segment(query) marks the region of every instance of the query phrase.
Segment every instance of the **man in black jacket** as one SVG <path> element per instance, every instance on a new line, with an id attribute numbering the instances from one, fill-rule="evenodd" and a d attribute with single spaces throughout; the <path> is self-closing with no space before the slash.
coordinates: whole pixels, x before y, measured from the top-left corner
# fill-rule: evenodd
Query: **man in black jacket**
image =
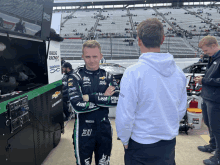
<path id="1" fill-rule="evenodd" d="M 202 109 L 203 114 L 204 122 L 207 126 L 209 128 L 210 138 L 209 145 L 201 146 L 197 147 L 200 151 L 207 152 L 211 153 L 211 152 L 215 151 L 215 155 L 203 161 L 204 165 L 220 165 L 220 48 L 217 41 L 215 37 L 211 36 L 207 36 L 203 38 L 202 38 L 200 42 L 199 43 L 199 47 L 203 50 L 204 54 L 210 55 L 209 56 L 209 60 L 206 71 L 204 77 L 199 76 L 194 79 L 196 83 L 202 84 L 202 90 L 201 97 L 203 98 Z"/>
<path id="2" fill-rule="evenodd" d="M 74 74 L 69 78 L 68 82 L 68 86 L 69 98 L 72 105 L 75 110 L 76 115 L 76 119 L 75 124 L 73 135 L 73 144 L 75 149 L 76 165 L 84 165 L 91 164 L 93 151 L 95 154 L 95 159 L 96 165 L 103 165 L 101 164 L 109 165 L 110 161 L 110 155 L 112 147 L 112 130 L 110 122 L 108 118 L 109 108 L 117 105 L 118 98 L 119 92 L 119 88 L 112 74 L 109 73 L 104 70 L 99 68 L 99 62 L 102 58 L 101 49 L 100 45 L 97 41 L 93 40 L 87 40 L 83 45 L 83 53 L 82 57 L 85 62 L 85 66 L 74 70 Z"/>
<path id="3" fill-rule="evenodd" d="M 63 110 L 66 117 L 64 120 L 65 121 L 67 121 L 70 114 L 69 110 L 68 112 L 69 109 L 67 103 L 68 100 L 69 102 L 68 93 L 68 80 L 71 74 L 73 74 L 73 72 L 72 65 L 70 63 L 66 62 L 62 65 L 62 70 L 64 74 L 62 79 L 63 87 Z"/>

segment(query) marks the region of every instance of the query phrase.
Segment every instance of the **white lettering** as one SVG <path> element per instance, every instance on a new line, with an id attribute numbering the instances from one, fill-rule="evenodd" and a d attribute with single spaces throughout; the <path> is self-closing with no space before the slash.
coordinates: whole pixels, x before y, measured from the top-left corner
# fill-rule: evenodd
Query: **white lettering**
<path id="1" fill-rule="evenodd" d="M 108 97 L 98 97 L 98 100 L 101 101 L 107 101 L 108 99 Z"/>
<path id="2" fill-rule="evenodd" d="M 100 81 L 99 85 L 106 85 L 106 82 L 104 81 Z"/>
<path id="3" fill-rule="evenodd" d="M 83 81 L 90 81 L 90 78 L 88 77 L 83 77 Z"/>
<path id="4" fill-rule="evenodd" d="M 95 104 L 91 102 L 90 103 L 89 108 L 94 108 L 95 106 Z"/>
<path id="5" fill-rule="evenodd" d="M 82 137 L 83 136 L 90 136 L 92 132 L 92 129 L 83 129 Z"/>
<path id="6" fill-rule="evenodd" d="M 111 103 L 117 103 L 118 99 L 118 97 L 111 97 Z"/>
<path id="7" fill-rule="evenodd" d="M 94 120 L 85 120 L 86 123 L 94 123 Z"/>
<path id="8" fill-rule="evenodd" d="M 85 165 L 90 165 L 90 157 L 86 159 L 85 160 Z"/>
<path id="9" fill-rule="evenodd" d="M 86 106 L 86 103 L 80 103 L 80 101 L 77 105 L 77 106 L 84 107 Z"/>
<path id="10" fill-rule="evenodd" d="M 106 157 L 103 153 L 102 159 L 99 160 L 99 165 L 109 165 L 110 159 L 110 157 L 106 155 Z"/>

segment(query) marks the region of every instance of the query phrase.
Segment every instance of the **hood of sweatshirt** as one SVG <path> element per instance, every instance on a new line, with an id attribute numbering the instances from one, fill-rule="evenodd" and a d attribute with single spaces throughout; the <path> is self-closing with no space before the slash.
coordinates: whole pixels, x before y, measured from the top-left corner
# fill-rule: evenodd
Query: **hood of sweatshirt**
<path id="1" fill-rule="evenodd" d="M 159 53 L 147 52 L 149 53 L 144 53 L 140 56 L 139 61 L 139 62 L 147 64 L 154 69 L 159 73 L 164 76 L 167 77 L 171 76 L 176 70 L 176 65 L 173 57 L 174 56 L 169 53 Z"/>

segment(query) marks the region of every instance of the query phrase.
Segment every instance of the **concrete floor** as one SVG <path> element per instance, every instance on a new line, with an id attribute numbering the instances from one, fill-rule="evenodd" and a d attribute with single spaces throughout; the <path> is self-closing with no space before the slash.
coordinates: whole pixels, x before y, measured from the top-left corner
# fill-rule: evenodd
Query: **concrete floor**
<path id="1" fill-rule="evenodd" d="M 182 133 L 177 136 L 176 153 L 176 157 L 175 157 L 177 165 L 203 165 L 203 160 L 208 158 L 213 155 L 212 154 L 200 152 L 197 148 L 197 146 L 207 144 L 209 140 L 209 137 L 207 127 L 202 122 L 202 128 L 198 130 L 189 130 L 189 135 Z M 76 161 L 74 153 L 74 149 L 72 143 L 72 136 L 74 125 L 74 119 L 69 122 L 65 128 L 65 132 L 66 133 L 62 134 L 61 140 L 58 146 L 50 152 L 50 153 L 42 164 L 45 165 L 75 165 Z M 121 141 L 117 140 L 117 135 L 115 125 L 115 121 L 114 119 L 110 119 L 113 129 L 113 146 L 110 161 L 111 165 L 124 165 L 124 150 Z M 95 165 L 94 159 L 94 157 L 91 165 Z"/>

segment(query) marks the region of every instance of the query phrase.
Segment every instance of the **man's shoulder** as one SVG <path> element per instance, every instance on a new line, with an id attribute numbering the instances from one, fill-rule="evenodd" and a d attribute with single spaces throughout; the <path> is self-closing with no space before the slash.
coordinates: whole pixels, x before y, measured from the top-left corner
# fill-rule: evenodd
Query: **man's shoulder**
<path id="1" fill-rule="evenodd" d="M 80 70 L 76 69 L 78 70 L 74 70 L 72 74 L 69 75 L 69 77 L 74 78 L 78 81 L 80 81 L 82 79 L 82 75 L 80 74 Z"/>
<path id="2" fill-rule="evenodd" d="M 108 71 L 104 70 L 106 69 L 99 68 L 100 70 L 101 75 L 100 73 L 100 75 L 104 76 L 106 79 L 110 79 L 113 74 Z"/>
<path id="3" fill-rule="evenodd" d="M 130 73 L 137 72 L 143 70 L 141 69 L 143 66 L 143 64 L 139 62 L 138 62 L 134 64 L 133 64 L 126 68 L 125 73 Z M 148 66 L 145 65 L 144 67 L 146 68 Z"/>

